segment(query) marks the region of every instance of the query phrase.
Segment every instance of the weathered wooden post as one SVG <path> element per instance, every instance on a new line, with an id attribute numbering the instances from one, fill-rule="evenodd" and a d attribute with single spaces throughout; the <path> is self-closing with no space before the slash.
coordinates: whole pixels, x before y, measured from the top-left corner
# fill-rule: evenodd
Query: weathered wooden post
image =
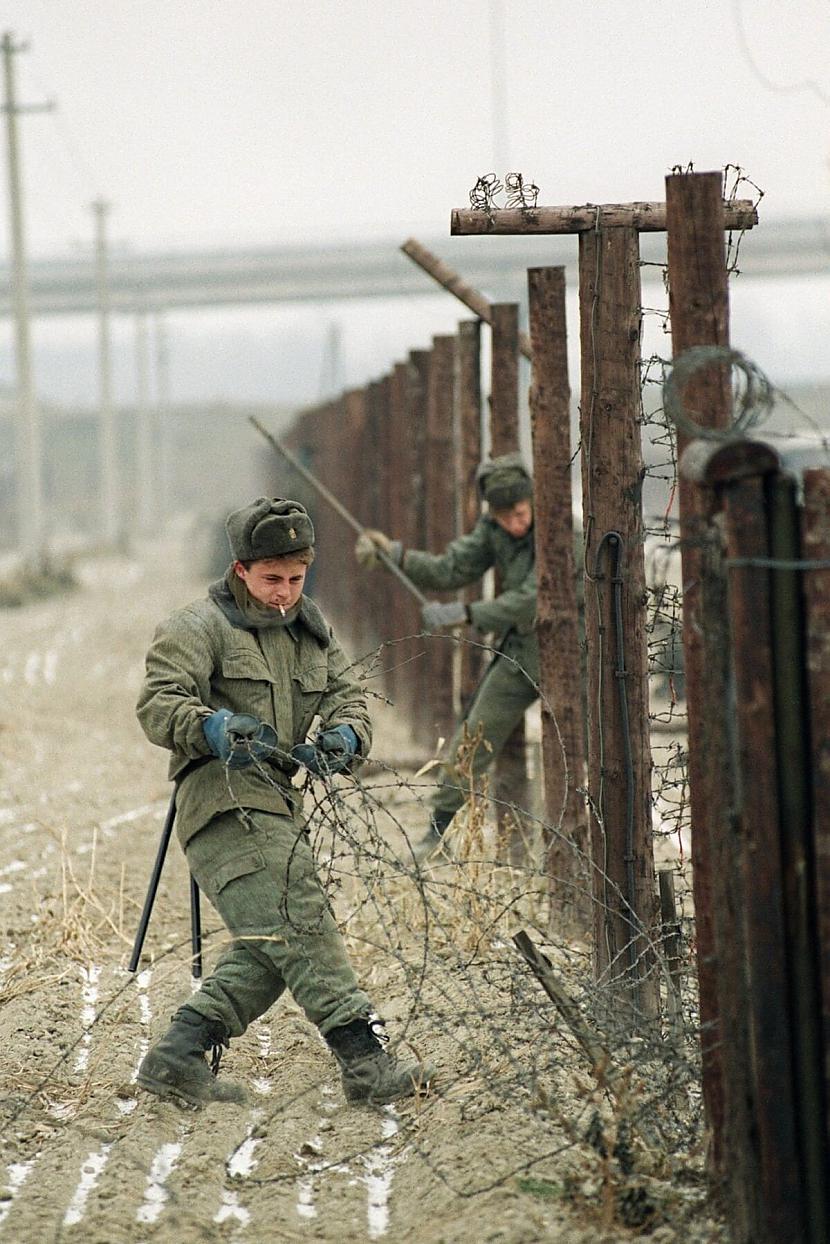
<path id="1" fill-rule="evenodd" d="M 495 457 L 519 450 L 519 360 L 518 353 L 519 307 L 514 303 L 492 305 L 490 421 L 490 455 Z M 527 776 L 525 724 L 522 720 L 510 735 L 496 763 L 493 782 L 493 793 L 501 810 L 498 818 L 510 861 L 519 864 L 526 862 L 522 828 L 515 813 L 529 808 L 529 788 Z M 495 590 L 498 595 L 500 584 L 496 581 Z"/>
<path id="2" fill-rule="evenodd" d="M 584 934 L 591 924 L 591 884 L 588 828 L 584 790 L 586 782 L 582 686 L 574 553 L 573 502 L 571 485 L 570 390 L 568 376 L 564 268 L 559 267 L 528 270 L 530 332 L 533 349 L 530 398 L 534 469 L 535 545 L 538 590 L 537 625 L 540 654 L 540 686 L 542 694 L 542 737 L 547 857 L 551 931 L 564 936 Z"/>
<path id="3" fill-rule="evenodd" d="M 455 503 L 456 483 L 454 467 L 453 429 L 455 368 L 455 336 L 440 335 L 433 337 L 427 394 L 426 434 L 424 448 L 426 547 L 431 552 L 441 552 L 455 532 Z M 427 640 L 430 713 L 433 728 L 433 748 L 438 736 L 447 738 L 451 735 L 455 716 L 454 675 L 454 656 L 456 647 L 449 638 L 435 637 Z M 445 593 L 438 599 L 450 599 Z"/>
<path id="4" fill-rule="evenodd" d="M 639 333 L 640 329 L 639 232 L 666 230 L 666 204 L 648 202 L 488 211 L 453 210 L 450 230 L 454 235 L 577 233 L 580 240 L 580 308 L 582 351 L 581 430 L 583 449 L 583 499 L 586 569 L 586 636 L 588 671 L 588 755 L 595 893 L 595 966 L 599 981 L 613 985 L 623 982 L 633 1010 L 650 1017 L 657 1012 L 659 996 L 648 946 L 656 927 L 656 901 L 652 839 L 645 619 L 645 584 L 640 496 L 643 472 L 640 427 Z M 748 200 L 724 204 L 725 228 L 750 228 L 758 218 Z"/>
<path id="5" fill-rule="evenodd" d="M 456 431 L 457 435 L 457 475 L 459 484 L 456 532 L 460 534 L 471 531 L 478 519 L 480 510 L 480 499 L 476 482 L 476 470 L 481 459 L 481 427 L 482 405 L 481 382 L 481 324 L 478 319 L 459 322 L 457 345 Z M 482 650 L 464 643 L 460 653 L 460 691 L 462 707 L 468 705 L 480 680 L 483 668 Z M 481 584 L 473 584 L 464 590 L 463 598 L 466 604 L 481 598 Z"/>
<path id="6" fill-rule="evenodd" d="M 409 476 L 411 483 L 408 497 L 406 530 L 401 536 L 406 547 L 421 549 L 427 548 L 427 482 L 426 478 L 428 401 L 432 355 L 427 349 L 410 351 L 407 372 L 406 410 L 409 433 Z M 412 690 L 413 714 L 413 733 L 420 745 L 434 753 L 436 741 L 430 696 L 424 693 L 425 682 L 430 678 L 429 641 L 419 641 L 418 650 L 424 655 L 406 667 Z M 415 634 L 421 630 L 421 618 L 418 612 Z"/>
<path id="7" fill-rule="evenodd" d="M 740 1021 L 735 1031 L 723 1026 L 718 991 L 718 978 L 726 1010 L 743 996 L 742 955 L 744 944 L 742 921 L 735 921 L 727 891 L 735 874 L 723 820 L 723 777 L 714 761 L 719 752 L 706 739 L 708 707 L 726 697 L 727 688 L 714 682 L 723 669 L 711 647 L 721 639 L 702 625 L 702 591 L 705 548 L 714 538 L 701 490 L 681 475 L 678 485 L 683 591 L 683 642 L 687 716 L 694 903 L 701 1028 L 702 1077 L 705 1108 L 712 1138 L 710 1155 L 716 1176 L 729 1178 L 725 1154 L 735 1152 L 723 1129 L 745 1129 L 747 1057 L 741 1038 L 746 1026 Z M 670 316 L 674 357 L 693 346 L 729 346 L 729 304 L 724 242 L 724 213 L 721 172 L 673 175 L 666 178 L 666 203 Z M 714 363 L 695 372 L 682 391 L 684 405 L 701 427 L 724 428 L 730 425 L 732 405 L 730 370 Z M 677 431 L 678 458 L 690 439 L 680 427 Z M 713 924 L 720 921 L 719 937 Z M 717 786 L 708 780 L 716 774 Z M 725 1075 L 724 1057 L 730 1065 Z"/>
<path id="8" fill-rule="evenodd" d="M 580 422 L 582 443 L 583 517 L 586 574 L 585 617 L 587 660 L 588 756 L 592 817 L 592 851 L 594 867 L 596 966 L 599 981 L 613 986 L 623 981 L 634 1013 L 653 1016 L 658 1010 L 658 986 L 648 942 L 656 927 L 656 898 L 651 816 L 651 773 L 646 634 L 646 598 L 641 493 L 644 470 L 640 430 L 640 335 L 641 307 L 638 234 L 632 226 L 580 233 L 579 254 L 582 376 Z"/>
<path id="9" fill-rule="evenodd" d="M 806 663 L 809 683 L 810 725 L 812 744 L 812 828 L 816 882 L 816 940 L 821 996 L 824 1048 L 826 1129 L 828 1150 L 830 1145 L 830 573 L 826 568 L 822 573 L 816 571 L 804 575 L 804 603 L 806 618 Z M 804 471 L 804 505 L 802 519 L 802 556 L 830 566 L 830 471 L 813 469 Z"/>

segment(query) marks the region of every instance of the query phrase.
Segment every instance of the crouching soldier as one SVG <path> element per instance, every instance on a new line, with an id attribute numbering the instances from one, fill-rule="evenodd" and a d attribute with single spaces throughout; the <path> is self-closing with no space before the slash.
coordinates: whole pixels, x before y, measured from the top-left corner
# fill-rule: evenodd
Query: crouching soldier
<path id="1" fill-rule="evenodd" d="M 464 604 L 457 601 L 428 603 L 422 607 L 422 619 L 427 630 L 469 624 L 479 632 L 494 633 L 497 652 L 455 731 L 449 746 L 449 758 L 432 801 L 433 808 L 426 836 L 414 848 L 416 856 L 424 857 L 436 846 L 465 798 L 465 783 L 454 765 L 466 726 L 471 734 L 482 731 L 482 742 L 475 750 L 471 764 L 472 781 L 476 782 L 500 752 L 527 709 L 538 696 L 539 658 L 535 626 L 536 596 L 533 530 L 532 480 L 519 454 L 513 453 L 480 463 L 476 476 L 480 495 L 489 507 L 471 532 L 450 543 L 440 556 L 406 548 L 380 531 L 367 530 L 359 537 L 354 551 L 361 565 L 377 565 L 377 548 L 398 564 L 413 583 L 423 590 L 452 591 L 481 579 L 494 566 L 500 581 L 500 593 L 495 599 Z"/>
<path id="2" fill-rule="evenodd" d="M 158 629 L 147 656 L 146 673 L 136 712 L 149 741 L 171 750 L 170 776 L 176 783 L 176 830 L 193 877 L 220 915 L 233 939 L 197 993 L 178 1009 L 166 1034 L 143 1058 L 137 1081 L 145 1090 L 194 1105 L 244 1099 L 240 1089 L 214 1078 L 204 1054 L 212 1049 L 216 1055 L 277 1001 L 286 988 L 327 1042 L 341 1069 L 345 1094 L 349 1101 L 381 1103 L 414 1093 L 428 1082 L 430 1070 L 418 1064 L 404 1066 L 383 1048 L 370 1021 L 371 1002 L 359 986 L 318 877 L 301 810 L 301 793 L 290 781 L 300 766 L 319 776 L 352 771 L 369 752 L 371 731 L 364 694 L 322 613 L 302 590 L 314 553 L 313 525 L 303 506 L 290 500 L 261 498 L 230 515 L 226 524 L 233 560 L 223 579 L 211 585 L 206 597 L 174 612 Z M 312 743 L 305 738 L 318 714 L 322 724 Z"/>

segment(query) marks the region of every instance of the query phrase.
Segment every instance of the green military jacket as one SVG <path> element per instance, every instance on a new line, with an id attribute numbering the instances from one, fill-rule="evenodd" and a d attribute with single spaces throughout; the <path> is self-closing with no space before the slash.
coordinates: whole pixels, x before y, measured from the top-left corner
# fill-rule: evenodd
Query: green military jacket
<path id="1" fill-rule="evenodd" d="M 537 593 L 534 552 L 533 529 L 517 540 L 499 526 L 492 517 L 483 514 L 471 532 L 450 543 L 442 555 L 408 549 L 404 555 L 403 569 L 412 582 L 424 590 L 452 591 L 477 581 L 491 568 L 495 568 L 500 578 L 500 593 L 494 600 L 471 602 L 470 614 L 473 625 L 482 632 L 494 632 L 496 646 L 523 667 L 534 681 L 538 681 L 538 646 L 535 627 Z"/>
<path id="2" fill-rule="evenodd" d="M 289 754 L 293 745 L 304 741 L 317 715 L 323 728 L 340 724 L 350 724 L 360 741 L 360 755 L 365 758 L 371 747 L 371 727 L 364 693 L 353 673 L 349 661 L 317 606 L 305 595 L 284 625 L 257 626 L 234 600 L 225 580 L 211 586 L 208 597 L 177 610 L 158 627 L 146 659 L 146 671 L 137 706 L 137 716 L 149 741 L 171 751 L 169 777 L 177 782 L 177 832 L 183 845 L 215 815 L 239 806 L 290 815 L 299 813 L 301 794 L 290 782 L 298 767 Z M 279 749 L 275 758 L 263 765 L 230 770 L 210 752 L 203 731 L 204 720 L 218 708 L 252 714 L 276 729 Z"/>

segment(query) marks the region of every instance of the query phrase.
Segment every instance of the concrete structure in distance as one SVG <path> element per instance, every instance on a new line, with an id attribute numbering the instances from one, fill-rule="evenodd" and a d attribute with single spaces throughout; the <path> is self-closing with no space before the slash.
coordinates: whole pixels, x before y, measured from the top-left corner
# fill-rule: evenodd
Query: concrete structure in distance
<path id="1" fill-rule="evenodd" d="M 109 273 L 111 308 L 115 312 L 306 301 L 381 298 L 437 294 L 436 285 L 399 252 L 400 240 L 346 243 L 323 247 L 302 246 L 253 249 L 111 255 Z M 577 249 L 575 238 L 559 236 L 523 237 L 423 238 L 424 244 L 463 275 L 464 279 L 501 302 L 524 299 L 527 267 L 562 264 L 576 271 Z M 830 218 L 763 221 L 742 237 L 738 266 L 744 278 L 830 275 Z M 32 315 L 84 314 L 96 310 L 95 261 L 90 257 L 29 260 L 30 302 Z M 645 264 L 665 262 L 665 235 L 648 233 L 641 238 L 641 255 Z M 0 265 L 0 316 L 11 314 L 8 265 Z M 643 281 L 649 280 L 651 269 L 643 268 Z"/>

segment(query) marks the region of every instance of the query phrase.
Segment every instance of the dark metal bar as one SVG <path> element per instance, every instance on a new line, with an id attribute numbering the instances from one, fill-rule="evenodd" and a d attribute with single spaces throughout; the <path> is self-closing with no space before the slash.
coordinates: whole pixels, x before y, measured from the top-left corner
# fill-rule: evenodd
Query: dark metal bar
<path id="1" fill-rule="evenodd" d="M 202 950 L 202 938 L 200 900 L 200 893 L 198 885 L 194 878 L 190 874 L 190 902 L 191 922 L 192 976 L 197 980 L 202 978 L 203 969 Z"/>
<path id="2" fill-rule="evenodd" d="M 175 788 L 170 799 L 155 860 L 128 967 L 128 972 L 136 972 L 139 963 L 168 847 L 175 819 L 176 792 Z"/>
<path id="3" fill-rule="evenodd" d="M 459 322 L 457 342 L 458 383 L 457 388 L 457 472 L 459 485 L 457 534 L 471 531 L 478 519 L 481 501 L 476 483 L 476 470 L 481 459 L 482 404 L 481 381 L 481 324 L 478 319 Z M 480 681 L 483 670 L 482 650 L 465 644 L 461 649 L 460 695 L 463 707 L 468 705 Z M 466 604 L 480 599 L 482 590 L 479 582 L 464 589 L 463 598 Z"/>
<path id="4" fill-rule="evenodd" d="M 742 898 L 747 931 L 749 1017 L 753 1036 L 751 1045 L 755 1091 L 754 1118 L 760 1161 L 761 1240 L 766 1244 L 801 1244 L 809 1238 L 804 1217 L 794 1095 L 792 1025 L 785 902 L 780 835 L 780 804 L 777 778 L 774 677 L 771 625 L 770 570 L 746 566 L 730 571 L 729 606 L 736 698 Z M 738 479 L 723 490 L 727 551 L 729 557 L 769 557 L 766 509 L 762 477 Z"/>

